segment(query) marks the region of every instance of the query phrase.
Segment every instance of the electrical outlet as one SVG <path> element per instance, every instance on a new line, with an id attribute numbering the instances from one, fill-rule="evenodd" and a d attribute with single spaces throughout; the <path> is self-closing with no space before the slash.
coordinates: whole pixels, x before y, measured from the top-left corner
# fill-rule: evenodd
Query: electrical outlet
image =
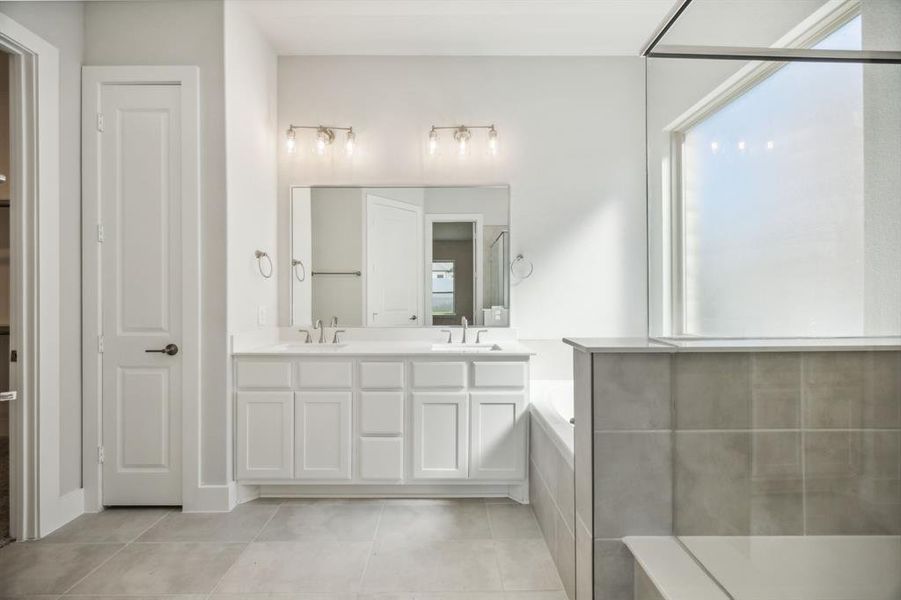
<path id="1" fill-rule="evenodd" d="M 258 326 L 265 326 L 267 323 L 267 310 L 265 306 L 258 306 L 258 314 L 257 316 Z"/>

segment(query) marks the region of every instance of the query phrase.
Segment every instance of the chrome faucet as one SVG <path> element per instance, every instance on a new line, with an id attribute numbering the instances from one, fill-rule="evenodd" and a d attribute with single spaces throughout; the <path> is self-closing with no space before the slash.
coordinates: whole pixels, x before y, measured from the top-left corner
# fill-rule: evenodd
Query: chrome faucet
<path id="1" fill-rule="evenodd" d="M 461 343 L 465 344 L 467 342 L 467 338 L 468 322 L 467 317 L 463 316 L 461 321 L 462 329 L 462 336 Z"/>
<path id="2" fill-rule="evenodd" d="M 330 323 L 330 327 L 335 328 L 339 327 L 338 326 L 338 317 L 334 315 L 331 319 Z"/>
<path id="3" fill-rule="evenodd" d="M 306 329 L 302 329 L 298 332 L 305 334 L 305 339 L 304 343 L 306 344 L 310 344 L 312 343 L 312 339 L 310 331 Z"/>
<path id="4" fill-rule="evenodd" d="M 332 343 L 334 344 L 338 344 L 339 342 L 339 335 L 343 333 L 347 330 L 337 329 L 336 329 L 333 334 L 333 338 Z"/>
<path id="5" fill-rule="evenodd" d="M 325 339 L 324 328 L 321 319 L 317 319 L 314 325 L 313 329 L 316 330 L 318 329 L 320 334 L 319 337 L 319 344 L 325 343 Z"/>

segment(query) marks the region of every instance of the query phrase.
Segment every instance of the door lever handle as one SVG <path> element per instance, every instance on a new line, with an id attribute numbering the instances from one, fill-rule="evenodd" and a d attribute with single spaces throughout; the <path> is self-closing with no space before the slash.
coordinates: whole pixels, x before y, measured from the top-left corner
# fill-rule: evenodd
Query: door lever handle
<path id="1" fill-rule="evenodd" d="M 178 353 L 179 349 L 177 345 L 171 343 L 166 345 L 164 349 L 149 349 L 145 350 L 145 353 L 157 353 L 166 354 L 170 356 L 174 356 Z"/>

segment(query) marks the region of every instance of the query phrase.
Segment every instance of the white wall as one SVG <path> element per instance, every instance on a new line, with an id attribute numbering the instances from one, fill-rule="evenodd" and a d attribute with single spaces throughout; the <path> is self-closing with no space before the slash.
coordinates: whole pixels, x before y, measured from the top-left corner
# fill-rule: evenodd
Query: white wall
<path id="1" fill-rule="evenodd" d="M 223 484 L 230 480 L 230 437 L 229 414 L 231 401 L 227 394 L 227 372 L 228 366 L 226 300 L 226 184 L 224 74 L 223 3 L 215 0 L 102 1 L 86 3 L 84 58 L 87 65 L 196 65 L 200 68 L 202 272 L 202 400 L 201 481 L 210 484 Z"/>
<path id="2" fill-rule="evenodd" d="M 511 317 L 522 338 L 558 339 L 566 335 L 632 336 L 646 333 L 645 201 L 644 192 L 644 71 L 640 58 L 388 57 L 279 57 L 279 131 L 291 124 L 353 124 L 360 143 L 352 161 L 337 153 L 323 159 L 308 151 L 312 140 L 298 133 L 298 153 L 289 156 L 281 143 L 279 176 L 281 256 L 288 256 L 288 189 L 290 185 L 464 185 L 511 184 L 512 253 L 521 252 L 535 263 L 534 275 L 513 288 Z M 454 124 L 495 122 L 500 136 L 500 154 L 492 160 L 482 149 L 486 140 L 476 133 L 470 157 L 462 162 L 449 150 L 434 158 L 426 153 L 427 132 L 432 124 Z M 288 323 L 287 305 L 282 310 L 282 323 Z M 558 352 L 569 353 L 561 344 L 553 344 Z"/>
<path id="3" fill-rule="evenodd" d="M 253 24 L 240 4 L 226 1 L 224 10 L 225 38 L 226 179 L 228 204 L 228 333 L 236 333 L 275 324 L 278 317 L 277 276 L 267 280 L 260 275 L 254 252 L 259 249 L 269 253 L 275 262 L 277 255 L 277 145 L 276 124 L 277 60 L 274 50 Z M 261 306 L 266 312 L 266 323 L 258 324 L 258 310 Z M 273 268 L 287 270 L 288 261 L 277 261 Z"/>
<path id="4" fill-rule="evenodd" d="M 82 487 L 82 441 L 81 283 L 81 141 L 80 134 L 81 112 L 81 68 L 84 44 L 84 10 L 81 2 L 2 2 L 0 10 L 59 49 L 60 89 L 60 159 L 59 163 L 60 183 L 59 241 L 60 303 L 60 493 L 64 494 Z"/>

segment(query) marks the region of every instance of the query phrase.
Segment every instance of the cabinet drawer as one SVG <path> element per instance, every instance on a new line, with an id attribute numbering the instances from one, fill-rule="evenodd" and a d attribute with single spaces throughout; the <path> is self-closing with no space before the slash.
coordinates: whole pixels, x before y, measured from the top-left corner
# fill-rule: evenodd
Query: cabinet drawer
<path id="1" fill-rule="evenodd" d="M 524 362 L 473 362 L 474 378 L 474 386 L 479 387 L 525 387 L 526 379 L 526 366 Z"/>
<path id="2" fill-rule="evenodd" d="M 413 386 L 419 388 L 460 388 L 465 387 L 466 379 L 466 364 L 462 362 L 414 362 L 413 367 Z"/>
<path id="3" fill-rule="evenodd" d="M 360 478 L 364 480 L 383 480 L 398 481 L 403 479 L 403 438 L 373 438 L 361 437 L 360 442 Z"/>
<path id="4" fill-rule="evenodd" d="M 242 361 L 238 360 L 236 368 L 236 386 L 240 388 L 279 389 L 291 389 L 291 379 L 292 363 L 288 361 Z"/>
<path id="5" fill-rule="evenodd" d="M 300 361 L 298 365 L 298 387 L 303 388 L 352 388 L 352 362 L 348 361 L 335 362 L 315 361 Z"/>
<path id="6" fill-rule="evenodd" d="M 360 366 L 360 386 L 365 389 L 381 388 L 402 389 L 404 386 L 404 362 L 362 362 Z"/>
<path id="7" fill-rule="evenodd" d="M 392 392 L 384 392 L 362 391 L 360 395 L 360 419 L 359 432 L 364 435 L 380 434 L 385 435 L 401 435 L 403 431 L 403 422 L 404 392 L 400 391 Z"/>

